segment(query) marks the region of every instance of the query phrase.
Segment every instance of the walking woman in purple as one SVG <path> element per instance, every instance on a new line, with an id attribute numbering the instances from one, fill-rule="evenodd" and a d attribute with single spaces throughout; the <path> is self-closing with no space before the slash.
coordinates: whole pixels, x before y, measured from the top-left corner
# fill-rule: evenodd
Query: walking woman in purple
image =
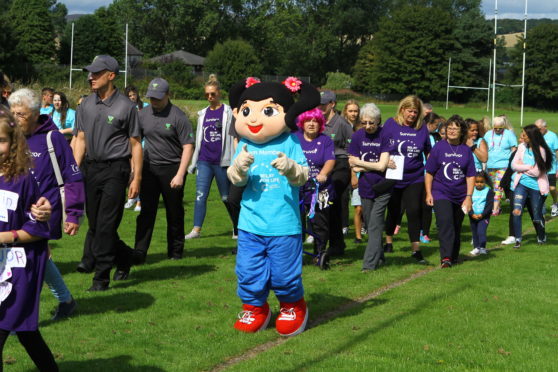
<path id="1" fill-rule="evenodd" d="M 426 190 L 426 203 L 434 208 L 440 245 L 441 267 L 448 268 L 457 263 L 461 241 L 461 229 L 464 216 L 472 209 L 472 197 L 475 181 L 475 164 L 472 151 L 465 143 L 468 134 L 466 122 L 459 115 L 455 115 L 446 121 L 445 125 L 447 138 L 437 143 L 432 150 L 426 164 L 425 186 Z"/>
<path id="2" fill-rule="evenodd" d="M 0 110 L 0 356 L 7 339 L 11 332 L 15 332 L 20 342 L 40 371 L 59 371 L 53 356 L 39 331 L 38 326 L 40 294 L 43 282 L 45 267 L 48 258 L 47 241 L 50 235 L 47 223 L 38 221 L 31 216 L 31 207 L 39 197 L 39 189 L 33 175 L 28 171 L 32 164 L 25 138 L 13 117 L 5 111 Z M 0 357 L 0 372 L 2 369 L 3 362 Z"/>
<path id="3" fill-rule="evenodd" d="M 364 126 L 353 134 L 349 148 L 349 162 L 354 172 L 359 172 L 358 189 L 362 202 L 368 233 L 368 241 L 363 261 L 362 272 L 375 270 L 385 261 L 382 246 L 382 233 L 384 229 L 384 221 L 385 210 L 389 201 L 392 188 L 388 187 L 381 190 L 376 189 L 380 184 L 385 182 L 385 172 L 389 162 L 389 140 L 381 135 L 381 113 L 378 107 L 372 103 L 367 103 L 362 108 L 360 115 L 360 122 Z"/>
<path id="4" fill-rule="evenodd" d="M 406 211 L 408 224 L 408 231 L 412 252 L 412 256 L 418 263 L 425 264 L 426 260 L 424 259 L 419 247 L 422 210 L 422 203 L 417 201 L 424 199 L 424 165 L 423 160 L 431 150 L 428 127 L 423 122 L 423 116 L 422 101 L 416 96 L 410 95 L 401 100 L 396 117 L 387 119 L 382 129 L 382 136 L 387 138 L 391 148 L 390 155 L 403 157 L 403 178 L 395 182 L 393 193 L 388 205 L 388 211 L 386 223 L 386 251 L 392 251 L 392 238 L 403 206 Z"/>
<path id="5" fill-rule="evenodd" d="M 298 115 L 296 125 L 302 130 L 295 133 L 299 140 L 304 154 L 308 162 L 309 168 L 309 179 L 300 189 L 300 198 L 309 213 L 312 209 L 312 199 L 315 199 L 314 213 L 310 215 L 309 221 L 312 233 L 318 238 L 314 240 L 315 253 L 324 253 L 329 239 L 330 206 L 334 197 L 331 179 L 331 173 L 335 165 L 334 144 L 330 138 L 322 133 L 325 126 L 325 118 L 318 107 Z M 301 217 L 305 219 L 306 213 Z"/>

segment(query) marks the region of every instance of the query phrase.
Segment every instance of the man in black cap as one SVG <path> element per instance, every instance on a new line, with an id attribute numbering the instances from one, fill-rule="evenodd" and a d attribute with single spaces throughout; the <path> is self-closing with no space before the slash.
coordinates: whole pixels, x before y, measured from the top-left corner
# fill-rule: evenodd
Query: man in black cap
<path id="1" fill-rule="evenodd" d="M 323 134 L 330 136 L 334 143 L 335 165 L 331 175 L 334 188 L 334 198 L 330 213 L 330 245 L 328 253 L 333 256 L 339 256 L 344 254 L 345 246 L 342 223 L 343 207 L 343 202 L 342 195 L 350 183 L 350 169 L 347 150 L 353 133 L 351 125 L 335 111 L 336 101 L 336 96 L 333 91 L 327 90 L 320 93 L 320 108 L 326 120 L 325 128 Z M 345 207 L 348 208 L 348 201 L 345 201 Z"/>
<path id="2" fill-rule="evenodd" d="M 95 271 L 92 287 L 88 291 L 102 291 L 108 289 L 113 263 L 118 267 L 112 279 L 119 280 L 127 278 L 131 263 L 131 249 L 120 240 L 117 231 L 123 215 L 123 208 L 126 198 L 125 192 L 130 176 L 130 157 L 133 176 L 129 186 L 128 198 L 135 198 L 139 192 L 142 170 L 142 151 L 137 111 L 129 99 L 118 91 L 114 85 L 114 81 L 119 71 L 118 63 L 113 57 L 106 55 L 99 55 L 84 70 L 90 73 L 88 78 L 95 93 L 86 97 L 77 109 L 76 122 L 77 134 L 74 152 L 77 164 L 81 166 L 84 174 L 86 197 L 86 209 L 89 225 L 82 261 L 78 267 L 78 271 L 85 272 Z"/>
<path id="3" fill-rule="evenodd" d="M 146 96 L 150 99 L 150 106 L 139 112 L 139 122 L 146 149 L 142 171 L 142 180 L 140 197 L 142 208 L 137 220 L 135 240 L 135 256 L 138 263 L 144 263 L 151 240 L 160 196 L 162 194 L 166 211 L 167 223 L 167 254 L 169 259 L 178 259 L 182 258 L 184 247 L 184 215 L 183 196 L 184 184 L 188 165 L 192 157 L 194 142 L 192 126 L 185 113 L 169 101 L 169 85 L 167 81 L 161 78 L 155 78 L 149 84 Z"/>

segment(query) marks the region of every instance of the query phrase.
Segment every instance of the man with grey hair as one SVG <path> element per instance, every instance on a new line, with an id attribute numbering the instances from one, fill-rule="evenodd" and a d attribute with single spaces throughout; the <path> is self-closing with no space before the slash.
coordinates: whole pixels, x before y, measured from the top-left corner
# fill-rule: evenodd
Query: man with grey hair
<path id="1" fill-rule="evenodd" d="M 552 197 L 553 201 L 551 212 L 551 216 L 554 217 L 558 216 L 558 197 L 556 187 L 557 164 L 558 150 L 558 138 L 557 134 L 549 130 L 548 130 L 546 121 L 543 119 L 539 119 L 535 121 L 535 124 L 539 129 L 544 138 L 552 152 L 553 158 L 552 168 L 548 172 L 548 178 L 550 186 L 550 193 Z"/>
<path id="2" fill-rule="evenodd" d="M 89 224 L 82 261 L 78 266 L 78 271 L 85 272 L 96 271 L 89 291 L 103 291 L 109 289 L 110 273 L 114 263 L 117 267 L 112 280 L 122 280 L 127 278 L 131 266 L 132 250 L 121 241 L 117 231 L 123 215 L 123 209 L 126 199 L 125 191 L 132 171 L 133 176 L 129 186 L 128 198 L 135 198 L 139 192 L 142 170 L 142 151 L 137 110 L 129 99 L 118 91 L 113 82 L 119 71 L 119 64 L 112 56 L 100 55 L 95 57 L 92 63 L 83 69 L 90 73 L 88 78 L 95 93 L 86 97 L 77 109 L 76 120 L 77 135 L 75 142 L 74 155 L 78 164 L 82 167 L 85 179 L 86 203 L 86 212 Z"/>

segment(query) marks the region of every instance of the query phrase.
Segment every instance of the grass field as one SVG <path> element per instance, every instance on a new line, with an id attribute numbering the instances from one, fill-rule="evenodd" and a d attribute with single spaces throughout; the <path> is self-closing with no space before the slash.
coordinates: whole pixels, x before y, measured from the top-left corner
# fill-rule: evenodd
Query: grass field
<path id="1" fill-rule="evenodd" d="M 46 287 L 41 296 L 41 332 L 57 358 L 61 371 L 128 371 L 139 372 L 220 370 L 243 371 L 352 371 L 357 370 L 414 371 L 439 370 L 554 371 L 558 363 L 558 299 L 556 295 L 558 234 L 557 220 L 550 220 L 547 225 L 548 243 L 541 247 L 533 243 L 536 239 L 528 217 L 524 218 L 524 245 L 517 251 L 498 243 L 507 236 L 507 203 L 503 215 L 492 219 L 489 229 L 489 256 L 470 258 L 465 256 L 471 248 L 468 221 L 464 222 L 462 252 L 466 262 L 449 270 L 438 270 L 438 243 L 434 223 L 431 243 L 422 247 L 431 266 L 416 265 L 411 257 L 405 226 L 394 242 L 396 252 L 387 256 L 387 265 L 375 272 L 363 274 L 360 270 L 365 244 L 354 245 L 352 230 L 347 238 L 346 256 L 332 261 L 332 269 L 326 272 L 312 265 L 304 265 L 303 277 L 310 314 L 310 327 L 305 333 L 290 339 L 280 338 L 273 328 L 273 317 L 268 330 L 255 334 L 241 334 L 232 328 L 241 304 L 236 294 L 235 257 L 231 252 L 235 245 L 226 212 L 213 186 L 201 239 L 186 241 L 184 260 L 170 261 L 166 259 L 164 210 L 161 205 L 146 265 L 133 268 L 129 280 L 111 283 L 111 291 L 87 293 L 93 275 L 74 272 L 81 255 L 87 225 L 85 221 L 78 236 L 54 243 L 53 256 L 79 305 L 75 316 L 65 321 L 52 322 L 48 319 L 57 302 Z M 4 351 L 5 371 L 34 371 L 33 365 L 15 337 L 10 337 Z M 195 178 L 189 174 L 185 191 L 186 232 L 192 227 Z M 120 230 L 121 237 L 129 244 L 133 244 L 136 213 L 127 209 Z M 279 309 L 273 294 L 269 301 L 275 315 Z M 395 111 L 393 106 L 381 106 L 384 113 Z"/>
<path id="2" fill-rule="evenodd" d="M 558 363 L 556 351 L 558 344 L 556 281 L 558 240 L 556 221 L 548 222 L 549 243 L 543 247 L 533 244 L 535 237 L 532 231 L 525 235 L 526 243 L 519 252 L 498 245 L 507 234 L 505 215 L 491 221 L 489 245 L 492 249 L 487 257 L 467 259 L 464 264 L 448 270 L 437 270 L 438 246 L 434 227 L 433 242 L 423 248 L 432 266 L 417 266 L 410 257 L 405 228 L 395 239 L 396 253 L 388 255 L 388 264 L 377 272 L 362 274 L 360 270 L 364 245 L 352 244 L 352 232 L 347 238 L 347 256 L 332 261 L 332 270 L 325 272 L 312 265 L 304 266 L 304 283 L 311 313 L 310 329 L 301 335 L 275 345 L 278 337 L 273 328 L 254 335 L 241 334 L 231 328 L 241 304 L 235 294 L 234 256 L 230 252 L 236 243 L 230 237 L 231 229 L 224 209 L 213 189 L 202 238 L 187 242 L 185 259 L 178 261 L 166 260 L 164 210 L 160 210 L 147 264 L 133 269 L 130 280 L 112 283 L 112 290 L 102 293 L 87 293 L 92 275 L 77 274 L 74 270 L 80 258 L 86 224 L 77 237 L 69 237 L 55 244 L 53 255 L 79 305 L 76 315 L 69 320 L 55 323 L 48 320 L 55 301 L 46 287 L 42 294 L 41 329 L 63 371 L 187 371 L 220 369 L 260 371 L 329 370 L 469 370 L 473 369 L 553 371 Z M 7 371 L 31 371 L 34 367 L 15 338 L 11 336 L 3 353 Z M 122 238 L 130 244 L 133 240 L 136 212 L 126 211 L 120 231 Z M 468 223 L 464 225 L 462 252 L 467 253 L 470 248 Z M 191 198 L 186 198 L 187 229 L 191 226 L 193 205 Z M 248 355 L 254 357 L 234 364 L 220 365 L 233 357 Z M 375 297 L 373 292 L 395 283 L 396 287 Z M 188 178 L 186 195 L 194 195 L 193 178 Z M 272 295 L 270 303 L 275 314 L 279 307 Z M 249 351 L 263 344 L 265 352 Z M 397 282 L 418 274 L 417 278 L 404 283 Z M 525 230 L 531 228 L 525 219 Z"/>

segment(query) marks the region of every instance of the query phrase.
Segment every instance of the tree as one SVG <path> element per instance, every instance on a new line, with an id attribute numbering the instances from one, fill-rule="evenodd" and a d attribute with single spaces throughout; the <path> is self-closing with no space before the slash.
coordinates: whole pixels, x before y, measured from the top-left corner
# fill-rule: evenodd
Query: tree
<path id="1" fill-rule="evenodd" d="M 529 32 L 526 45 L 525 98 L 525 103 L 530 106 L 554 110 L 558 109 L 558 24 L 542 24 L 534 28 Z M 511 53 L 512 64 L 509 71 L 509 77 L 514 80 L 516 84 L 521 82 L 523 55 L 523 42 L 519 42 L 513 49 Z"/>
<path id="2" fill-rule="evenodd" d="M 367 59 L 358 63 L 356 67 L 358 74 L 355 78 L 355 84 L 358 88 L 374 93 L 402 95 L 411 94 L 416 94 L 427 100 L 438 99 L 445 95 L 448 51 L 454 50 L 454 41 L 451 35 L 454 23 L 449 13 L 436 7 L 404 6 L 393 13 L 391 17 L 385 17 L 380 22 L 380 30 L 361 53 L 360 57 Z M 425 22 L 425 20 L 434 18 L 435 22 Z"/>
<path id="3" fill-rule="evenodd" d="M 76 65 L 82 65 L 89 64 L 96 55 L 105 54 L 111 55 L 121 62 L 124 54 L 124 29 L 121 29 L 104 7 L 95 10 L 97 11 L 92 15 L 83 15 L 74 22 L 74 48 L 73 63 Z M 62 41 L 59 58 L 62 64 L 70 64 L 71 28 L 71 24 L 67 24 L 65 32 Z"/>
<path id="4" fill-rule="evenodd" d="M 13 0 L 8 13 L 8 18 L 10 26 L 17 41 L 16 48 L 16 52 L 26 56 L 33 63 L 46 63 L 51 62 L 53 57 L 56 55 L 55 50 L 54 38 L 52 20 L 47 0 Z"/>
<path id="5" fill-rule="evenodd" d="M 248 42 L 241 40 L 228 40 L 223 43 L 217 43 L 211 52 L 209 52 L 205 60 L 205 71 L 209 73 L 216 73 L 223 87 L 228 90 L 228 88 L 238 81 L 249 76 L 259 76 L 262 70 L 260 61 L 255 52 L 254 48 Z"/>

